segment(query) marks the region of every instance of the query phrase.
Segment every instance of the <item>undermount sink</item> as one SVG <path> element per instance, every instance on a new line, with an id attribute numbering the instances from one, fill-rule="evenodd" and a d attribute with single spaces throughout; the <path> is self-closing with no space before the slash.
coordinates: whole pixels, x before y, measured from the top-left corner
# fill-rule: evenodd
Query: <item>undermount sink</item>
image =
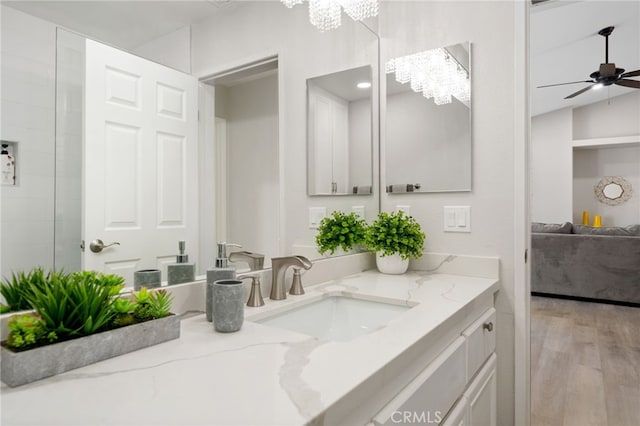
<path id="1" fill-rule="evenodd" d="M 265 325 L 284 329 L 316 337 L 323 340 L 339 341 L 344 342 L 384 327 L 387 323 L 401 314 L 412 308 L 402 301 L 388 302 L 365 300 L 342 295 L 331 295 L 303 305 L 297 305 L 284 312 L 278 312 L 264 318 L 253 321 Z"/>

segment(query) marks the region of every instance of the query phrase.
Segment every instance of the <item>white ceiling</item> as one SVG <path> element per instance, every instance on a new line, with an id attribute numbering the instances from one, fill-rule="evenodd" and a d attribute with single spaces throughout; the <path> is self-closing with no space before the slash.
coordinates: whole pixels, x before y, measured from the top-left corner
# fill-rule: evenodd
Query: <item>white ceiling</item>
<path id="1" fill-rule="evenodd" d="M 531 13 L 530 60 L 531 102 L 532 116 L 566 107 L 584 105 L 638 90 L 613 85 L 597 91 L 591 90 L 570 100 L 563 100 L 564 97 L 584 87 L 587 83 L 537 89 L 541 85 L 587 80 L 604 60 L 604 38 L 596 33 L 607 25 L 616 27 L 609 39 L 610 45 L 609 60 L 627 71 L 640 69 L 640 2 L 633 0 L 620 1 L 600 0 L 575 1 L 563 0 L 549 0 L 533 6 Z M 131 50 L 149 41 L 191 24 L 207 18 L 223 9 L 236 7 L 243 2 L 236 0 L 155 1 L 151 0 L 119 1 L 57 1 L 1 0 L 4 4 L 115 46 Z"/>
<path id="2" fill-rule="evenodd" d="M 590 90 L 567 101 L 563 98 L 587 86 L 589 82 L 546 88 L 536 88 L 542 85 L 588 80 L 591 73 L 598 70 L 599 64 L 604 62 L 605 54 L 605 39 L 596 33 L 603 28 L 615 25 L 615 30 L 609 38 L 609 61 L 628 71 L 640 69 L 640 1 L 570 1 L 552 0 L 532 7 L 531 14 L 530 56 L 531 110 L 532 116 L 571 106 L 584 105 L 639 90 L 614 85 L 597 90 Z"/>
<path id="3" fill-rule="evenodd" d="M 133 49 L 147 42 L 209 17 L 222 9 L 236 7 L 242 2 L 226 0 L 185 0 L 169 1 L 137 0 L 133 1 L 119 0 L 111 1 L 89 0 L 56 1 L 2 0 L 3 4 L 103 42 L 127 50 Z"/>

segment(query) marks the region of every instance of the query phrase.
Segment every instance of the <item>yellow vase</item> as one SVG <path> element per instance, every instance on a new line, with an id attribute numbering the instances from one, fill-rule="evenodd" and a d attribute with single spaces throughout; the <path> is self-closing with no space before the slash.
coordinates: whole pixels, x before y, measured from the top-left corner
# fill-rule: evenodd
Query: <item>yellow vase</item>
<path id="1" fill-rule="evenodd" d="M 589 220 L 589 212 L 587 211 L 583 211 L 582 221 L 582 225 L 584 225 L 588 226 L 590 221 Z"/>
<path id="2" fill-rule="evenodd" d="M 602 219 L 600 215 L 595 215 L 594 218 L 593 227 L 601 227 L 602 225 Z"/>

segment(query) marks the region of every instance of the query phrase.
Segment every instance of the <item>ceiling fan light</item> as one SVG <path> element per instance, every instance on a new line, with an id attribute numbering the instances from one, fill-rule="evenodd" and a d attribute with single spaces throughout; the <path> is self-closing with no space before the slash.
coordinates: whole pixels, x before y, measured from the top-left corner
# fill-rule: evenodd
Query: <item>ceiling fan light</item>
<path id="1" fill-rule="evenodd" d="M 598 90 L 604 87 L 605 86 L 601 83 L 596 83 L 598 84 L 593 85 L 592 89 L 594 90 Z"/>

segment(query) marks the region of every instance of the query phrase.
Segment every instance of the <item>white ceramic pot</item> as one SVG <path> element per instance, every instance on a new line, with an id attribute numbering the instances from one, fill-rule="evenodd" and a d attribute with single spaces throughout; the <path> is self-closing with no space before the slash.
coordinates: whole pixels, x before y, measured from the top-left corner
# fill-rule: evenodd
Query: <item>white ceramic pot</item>
<path id="1" fill-rule="evenodd" d="M 409 263 L 409 259 L 402 259 L 400 255 L 396 253 L 390 256 L 381 256 L 381 252 L 376 252 L 376 264 L 379 272 L 387 274 L 392 274 L 396 275 L 403 274 L 407 271 Z"/>

